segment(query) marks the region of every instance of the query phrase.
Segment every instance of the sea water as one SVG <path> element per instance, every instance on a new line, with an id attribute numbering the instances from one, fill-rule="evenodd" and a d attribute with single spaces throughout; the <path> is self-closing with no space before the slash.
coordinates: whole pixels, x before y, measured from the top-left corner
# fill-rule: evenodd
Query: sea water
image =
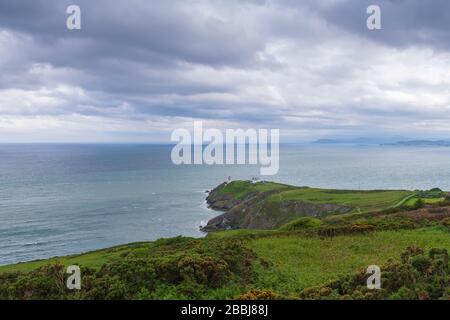
<path id="1" fill-rule="evenodd" d="M 102 145 L 60 144 L 0 144 L 0 264 L 5 264 L 77 253 L 130 242 L 151 240 L 179 235 L 201 237 L 199 226 L 218 214 L 205 206 L 206 192 L 227 179 L 249 179 L 256 177 L 301 186 L 354 189 L 425 189 L 435 187 L 450 190 L 450 148 L 440 147 L 419 147 L 328 145 L 280 145 L 280 170 L 276 176 L 259 177 L 259 165 L 187 165 L 175 166 L 170 159 L 171 145 L 149 145 L 117 144 Z"/>

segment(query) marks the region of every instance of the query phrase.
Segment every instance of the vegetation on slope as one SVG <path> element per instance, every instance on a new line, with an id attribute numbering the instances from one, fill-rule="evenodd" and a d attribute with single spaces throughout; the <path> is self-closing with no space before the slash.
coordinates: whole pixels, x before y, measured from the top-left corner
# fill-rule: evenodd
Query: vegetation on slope
<path id="1" fill-rule="evenodd" d="M 319 189 L 313 188 L 298 188 L 294 190 L 284 191 L 270 197 L 267 201 L 286 201 L 290 200 L 295 201 L 303 201 L 317 203 L 332 203 L 334 204 L 350 206 L 353 212 L 364 212 L 380 210 L 395 206 L 400 200 L 412 194 L 410 191 L 394 190 L 378 190 L 368 191 L 346 190 Z"/>
<path id="2" fill-rule="evenodd" d="M 323 189 L 304 187 L 297 187 L 269 182 L 234 181 L 229 183 L 224 183 L 211 191 L 207 198 L 208 204 L 213 208 L 225 212 L 210 220 L 203 230 L 208 232 L 235 229 L 276 229 L 300 217 L 308 216 L 323 219 L 327 217 L 347 215 L 357 215 L 385 211 L 393 212 L 414 209 L 430 204 L 439 204 L 445 201 L 447 194 L 437 188 L 426 191 L 386 190 L 347 190 Z"/>
<path id="3" fill-rule="evenodd" d="M 222 195 L 228 195 L 236 199 L 243 199 L 247 196 L 257 193 L 271 192 L 270 197 L 266 200 L 271 202 L 290 201 L 302 201 L 316 203 L 330 203 L 350 206 L 356 211 L 369 211 L 382 210 L 394 206 L 406 197 L 417 193 L 405 190 L 352 190 L 324 189 L 304 187 L 298 187 L 264 181 L 253 183 L 249 181 L 243 181 L 239 180 L 223 184 L 217 188 L 217 192 Z"/>
<path id="4" fill-rule="evenodd" d="M 426 253 L 422 248 L 415 246 L 411 246 L 402 254 L 400 261 L 390 261 L 383 266 L 382 271 L 381 287 L 380 290 L 369 290 L 366 284 L 367 274 L 363 269 L 355 274 L 341 277 L 320 287 L 304 290 L 301 294 L 301 298 L 306 299 L 389 299 L 414 300 L 427 300 L 431 299 L 436 300 L 450 300 L 450 268 L 448 251 L 445 249 L 431 249 Z"/>
<path id="5" fill-rule="evenodd" d="M 263 182 L 253 183 L 250 181 L 241 180 L 237 180 L 229 183 L 222 184 L 218 191 L 221 195 L 230 194 L 233 198 L 240 199 L 244 198 L 250 194 L 257 192 L 258 193 L 280 190 L 287 190 L 295 188 L 295 187 L 290 186 L 273 182 Z"/>
<path id="6" fill-rule="evenodd" d="M 213 233 L 202 239 L 179 237 L 152 242 L 131 244 L 79 255 L 0 267 L 0 299 L 200 299 L 313 298 L 337 299 L 344 298 L 373 298 L 375 293 L 369 293 L 361 290 L 361 283 L 350 279 L 361 279 L 361 270 L 373 263 L 388 269 L 388 275 L 396 270 L 403 271 L 399 257 L 409 246 L 419 246 L 428 252 L 435 247 L 441 249 L 432 251 L 444 256 L 444 250 L 450 250 L 450 207 L 437 207 L 405 212 L 388 213 L 384 212 L 336 217 L 332 219 L 301 218 L 286 225 L 277 230 L 236 230 Z M 396 285 L 390 285 L 375 297 L 388 298 L 402 297 L 415 298 L 446 298 L 442 286 L 442 277 L 448 277 L 448 268 L 438 272 L 433 269 L 429 277 L 424 274 L 415 275 L 416 283 L 404 278 Z M 80 265 L 82 272 L 82 290 L 72 291 L 65 288 L 65 268 L 72 264 Z M 425 265 L 435 265 L 438 258 L 424 255 Z M 389 279 L 383 279 L 383 283 L 390 283 Z"/>
<path id="7" fill-rule="evenodd" d="M 256 258 L 255 254 L 240 241 L 236 239 L 221 241 L 215 240 L 207 241 L 189 238 L 178 237 L 170 239 L 164 239 L 151 243 L 138 245 L 140 247 L 126 246 L 121 248 L 120 258 L 111 256 L 112 260 L 95 267 L 96 262 L 92 265 L 81 255 L 77 257 L 72 257 L 73 261 L 86 261 L 80 264 L 82 275 L 82 289 L 73 291 L 67 290 L 65 284 L 67 260 L 55 261 L 50 264 L 43 262 L 37 268 L 27 272 L 8 272 L 0 273 L 0 299 L 181 299 L 218 298 L 226 296 L 232 296 L 241 291 L 240 287 L 252 282 L 255 276 L 253 262 Z M 104 252 L 98 251 L 99 256 Z"/>

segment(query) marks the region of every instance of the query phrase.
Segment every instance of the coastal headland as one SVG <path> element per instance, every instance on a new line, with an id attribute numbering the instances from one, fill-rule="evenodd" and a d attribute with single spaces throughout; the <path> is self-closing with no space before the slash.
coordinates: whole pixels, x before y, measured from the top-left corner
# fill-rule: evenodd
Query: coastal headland
<path id="1" fill-rule="evenodd" d="M 450 199 L 447 193 L 437 188 L 429 190 L 342 190 L 299 187 L 264 181 L 231 181 L 220 185 L 210 191 L 206 200 L 211 208 L 222 211 L 203 228 L 209 233 L 203 238 L 176 237 L 147 242 L 133 243 L 75 255 L 0 266 L 0 299 L 449 299 L 450 273 L 448 254 L 450 247 Z M 80 290 L 70 290 L 65 287 L 66 269 L 72 265 L 80 266 L 82 281 Z M 367 266 L 379 265 L 382 273 L 382 287 L 379 291 L 366 288 Z"/>

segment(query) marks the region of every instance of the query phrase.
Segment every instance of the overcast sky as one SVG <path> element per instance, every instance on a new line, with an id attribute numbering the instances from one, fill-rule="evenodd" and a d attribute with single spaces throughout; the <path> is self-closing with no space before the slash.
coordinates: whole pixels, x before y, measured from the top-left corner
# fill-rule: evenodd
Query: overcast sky
<path id="1" fill-rule="evenodd" d="M 450 138 L 450 0 L 284 0 L 273 1 L 241 0 L 206 1 L 92 0 L 0 0 L 0 142 L 66 141 L 151 142 L 168 142 L 173 128 L 191 128 L 193 120 L 203 120 L 205 126 L 216 128 L 279 128 L 284 141 L 298 141 L 332 137 L 392 135 L 421 138 Z M 371 3 L 381 6 L 382 30 L 369 31 L 366 26 L 366 9 Z M 66 27 L 66 7 L 74 3 L 81 7 L 82 29 L 69 31 Z"/>

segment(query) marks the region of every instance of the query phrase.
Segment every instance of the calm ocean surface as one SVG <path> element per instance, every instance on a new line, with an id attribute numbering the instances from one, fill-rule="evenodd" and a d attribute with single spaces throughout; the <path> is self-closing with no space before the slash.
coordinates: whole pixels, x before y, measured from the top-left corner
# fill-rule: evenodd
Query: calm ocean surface
<path id="1" fill-rule="evenodd" d="M 198 237 L 204 235 L 198 230 L 198 226 L 218 214 L 208 209 L 204 206 L 205 192 L 224 181 L 229 175 L 234 179 L 248 179 L 259 174 L 259 166 L 174 166 L 170 159 L 171 146 L 143 145 L 37 145 L 0 145 L 0 264 L 5 264 L 82 252 L 135 241 L 152 240 L 159 238 L 181 235 Z M 450 191 L 450 148 L 438 147 L 338 146 L 286 145 L 281 147 L 279 175 L 264 179 L 305 186 L 358 189 L 409 189 L 439 187 Z"/>

